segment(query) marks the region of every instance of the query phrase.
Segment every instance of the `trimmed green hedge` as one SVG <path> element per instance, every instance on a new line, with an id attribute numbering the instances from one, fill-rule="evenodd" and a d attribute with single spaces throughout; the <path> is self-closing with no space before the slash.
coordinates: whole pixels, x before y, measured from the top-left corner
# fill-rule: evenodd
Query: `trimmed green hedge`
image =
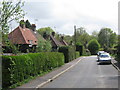
<path id="1" fill-rule="evenodd" d="M 67 63 L 72 60 L 75 59 L 75 53 L 77 54 L 76 57 L 78 57 L 78 51 L 77 53 L 75 52 L 75 48 L 71 46 L 64 46 L 60 47 L 58 51 L 63 53 L 65 58 L 65 63 Z"/>
<path id="2" fill-rule="evenodd" d="M 76 54 L 76 58 L 80 57 L 80 54 L 77 50 Z"/>
<path id="3" fill-rule="evenodd" d="M 25 80 L 26 79 L 27 79 L 32 76 L 36 76 L 52 69 L 60 66 L 64 64 L 64 55 L 62 53 L 54 52 L 44 52 L 40 53 L 32 53 L 24 55 L 16 56 L 2 56 L 2 82 L 3 88 L 5 88 L 17 83 Z"/>
<path id="4" fill-rule="evenodd" d="M 76 51 L 79 51 L 81 57 L 84 53 L 84 52 L 83 48 L 84 50 L 83 45 L 76 45 Z"/>

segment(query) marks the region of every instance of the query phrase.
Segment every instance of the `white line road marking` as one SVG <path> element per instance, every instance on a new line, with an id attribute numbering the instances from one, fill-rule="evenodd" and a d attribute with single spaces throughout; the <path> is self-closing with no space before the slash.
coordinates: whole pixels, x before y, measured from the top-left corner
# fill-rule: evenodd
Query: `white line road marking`
<path id="1" fill-rule="evenodd" d="M 73 67 L 81 61 L 83 59 L 79 59 L 77 62 L 66 69 L 53 77 L 50 79 L 49 79 L 46 81 L 37 86 L 36 89 L 41 87 L 49 82 L 53 80 L 67 71 Z"/>

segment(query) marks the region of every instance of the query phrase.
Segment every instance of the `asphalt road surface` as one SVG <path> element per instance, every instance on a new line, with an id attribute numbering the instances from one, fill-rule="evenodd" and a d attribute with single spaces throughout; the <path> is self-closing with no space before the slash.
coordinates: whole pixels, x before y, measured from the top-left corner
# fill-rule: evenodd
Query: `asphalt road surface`
<path id="1" fill-rule="evenodd" d="M 105 64 L 99 65 L 97 61 L 97 57 L 95 56 L 92 56 L 83 58 L 82 59 L 79 63 L 69 70 L 51 82 L 43 86 L 42 88 L 118 88 L 118 71 L 111 65 L 113 64 Z"/>

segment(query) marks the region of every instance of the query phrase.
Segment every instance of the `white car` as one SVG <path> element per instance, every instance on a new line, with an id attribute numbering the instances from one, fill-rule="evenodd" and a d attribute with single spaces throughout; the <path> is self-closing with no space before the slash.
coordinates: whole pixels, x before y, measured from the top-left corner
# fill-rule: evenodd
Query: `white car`
<path id="1" fill-rule="evenodd" d="M 106 51 L 98 51 L 97 55 L 99 56 L 101 54 L 105 52 Z"/>
<path id="2" fill-rule="evenodd" d="M 99 63 L 111 63 L 111 57 L 109 53 L 102 53 L 99 57 Z"/>

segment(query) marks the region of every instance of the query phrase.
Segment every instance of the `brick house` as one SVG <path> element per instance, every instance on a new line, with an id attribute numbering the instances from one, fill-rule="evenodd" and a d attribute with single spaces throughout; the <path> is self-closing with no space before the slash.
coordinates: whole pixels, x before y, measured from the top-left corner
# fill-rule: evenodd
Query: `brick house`
<path id="1" fill-rule="evenodd" d="M 36 27 L 33 23 L 32 27 L 33 25 L 33 30 L 26 28 L 24 24 L 22 25 L 20 25 L 15 29 L 11 32 L 9 33 L 8 37 L 11 42 L 17 46 L 18 46 L 20 51 L 25 53 L 28 52 L 34 52 L 38 43 L 37 41 L 38 41 L 37 37 L 38 35 L 36 31 L 35 30 Z"/>

